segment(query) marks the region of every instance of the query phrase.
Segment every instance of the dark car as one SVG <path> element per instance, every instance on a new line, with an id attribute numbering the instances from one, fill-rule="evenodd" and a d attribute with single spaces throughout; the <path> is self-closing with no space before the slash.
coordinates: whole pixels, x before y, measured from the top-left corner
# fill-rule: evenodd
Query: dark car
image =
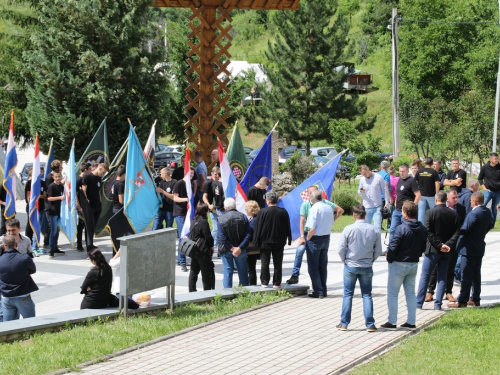
<path id="1" fill-rule="evenodd" d="M 247 156 L 254 150 L 250 147 L 246 146 L 242 147 L 244 148 L 245 155 Z"/>
<path id="2" fill-rule="evenodd" d="M 33 167 L 33 163 L 31 162 L 24 164 L 22 171 L 20 173 L 20 178 L 23 185 L 25 185 L 28 179 L 28 169 Z M 45 162 L 40 162 L 40 166 L 41 168 L 45 168 Z M 43 179 L 43 176 L 42 177 Z"/>
<path id="3" fill-rule="evenodd" d="M 350 177 L 350 169 L 344 164 L 340 164 L 337 170 L 336 175 L 338 178 L 346 179 Z M 331 151 L 325 158 L 329 161 L 333 159 L 333 158 L 339 154 L 335 151 Z M 356 158 L 352 156 L 353 160 Z"/>
<path id="4" fill-rule="evenodd" d="M 158 167 L 165 166 L 173 168 L 177 168 L 180 164 L 180 160 L 183 154 L 178 152 L 163 151 L 155 153 L 154 165 L 155 175 L 159 174 Z"/>
<path id="5" fill-rule="evenodd" d="M 246 156 L 248 164 L 250 164 L 257 155 L 259 152 L 261 148 L 260 147 L 255 149 L 254 149 Z"/>
<path id="6" fill-rule="evenodd" d="M 292 146 L 287 146 L 282 149 L 279 154 L 279 164 L 281 165 L 287 161 L 293 154 L 298 151 L 302 153 L 303 154 L 305 154 L 305 147 L 303 146 L 299 147 L 295 145 L 290 145 Z"/>

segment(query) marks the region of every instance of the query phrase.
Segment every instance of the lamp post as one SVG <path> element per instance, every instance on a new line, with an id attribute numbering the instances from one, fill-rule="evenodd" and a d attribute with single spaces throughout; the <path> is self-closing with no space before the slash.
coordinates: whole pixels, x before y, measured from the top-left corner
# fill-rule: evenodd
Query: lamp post
<path id="1" fill-rule="evenodd" d="M 496 97 L 495 102 L 494 126 L 493 139 L 492 152 L 496 152 L 497 140 L 498 117 L 499 108 L 500 88 L 500 55 L 499 57 L 499 63 L 497 77 Z M 500 0 L 499 1 L 499 16 L 500 14 Z M 500 20 L 499 18 L 499 22 L 500 24 Z"/>
<path id="2" fill-rule="evenodd" d="M 392 32 L 392 110 L 393 114 L 392 118 L 393 130 L 393 154 L 396 159 L 399 155 L 400 147 L 399 122 L 399 89 L 398 66 L 398 36 L 397 29 L 398 25 L 397 14 L 397 8 L 392 8 L 392 21 L 388 28 L 390 28 Z"/>

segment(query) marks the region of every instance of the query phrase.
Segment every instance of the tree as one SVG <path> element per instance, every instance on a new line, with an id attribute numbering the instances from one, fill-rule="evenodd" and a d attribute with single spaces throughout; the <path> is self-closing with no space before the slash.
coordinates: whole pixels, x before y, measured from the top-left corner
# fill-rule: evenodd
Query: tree
<path id="1" fill-rule="evenodd" d="M 31 35 L 32 47 L 24 53 L 24 77 L 28 83 L 26 115 L 33 132 L 37 131 L 47 150 L 50 137 L 54 138 L 56 157 L 66 158 L 74 137 L 76 153 L 82 153 L 103 118 L 107 117 L 109 146 L 111 153 L 117 151 L 127 136 L 127 118 L 130 118 L 140 139 L 145 142 L 152 123 L 158 118 L 157 128 L 159 133 L 165 132 L 168 94 L 173 89 L 169 85 L 169 70 L 165 60 L 164 48 L 153 43 L 148 45 L 147 41 L 155 38 L 158 27 L 148 0 L 129 1 L 123 0 L 40 0 L 33 2 L 40 26 Z"/>
<path id="2" fill-rule="evenodd" d="M 332 137 L 328 129 L 328 120 L 333 119 L 353 119 L 366 111 L 365 101 L 360 101 L 357 94 L 346 94 L 341 85 L 352 71 L 352 67 L 338 68 L 343 65 L 345 48 L 347 44 L 348 22 L 345 16 L 336 13 L 336 2 L 332 0 L 319 1 L 313 0 L 301 1 L 299 10 L 295 12 L 275 12 L 272 21 L 279 33 L 274 44 L 269 43 L 269 49 L 265 56 L 271 63 L 265 69 L 272 87 L 265 105 L 260 107 L 264 113 L 262 117 L 270 120 L 264 126 L 260 125 L 259 131 L 268 132 L 273 123 L 280 119 L 280 133 L 289 141 L 304 141 L 308 155 L 312 140 L 322 140 L 331 141 Z"/>

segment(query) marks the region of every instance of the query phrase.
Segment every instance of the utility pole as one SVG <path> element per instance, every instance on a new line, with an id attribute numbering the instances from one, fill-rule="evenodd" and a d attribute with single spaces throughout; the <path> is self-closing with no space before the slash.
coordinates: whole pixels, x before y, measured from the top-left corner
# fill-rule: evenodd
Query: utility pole
<path id="1" fill-rule="evenodd" d="M 494 128 L 492 152 L 496 152 L 497 147 L 497 139 L 498 117 L 499 108 L 500 88 L 500 55 L 499 57 L 499 63 L 497 77 L 496 97 L 495 104 Z M 500 0 L 499 1 L 499 15 L 500 13 Z"/>
<path id="2" fill-rule="evenodd" d="M 397 13 L 397 8 L 392 8 L 392 21 L 391 25 L 392 33 L 392 74 L 393 72 L 392 81 L 392 93 L 393 99 L 392 103 L 393 117 L 393 154 L 396 159 L 399 155 L 400 149 L 399 120 L 399 89 L 398 66 L 398 37 L 397 28 L 398 24 Z"/>

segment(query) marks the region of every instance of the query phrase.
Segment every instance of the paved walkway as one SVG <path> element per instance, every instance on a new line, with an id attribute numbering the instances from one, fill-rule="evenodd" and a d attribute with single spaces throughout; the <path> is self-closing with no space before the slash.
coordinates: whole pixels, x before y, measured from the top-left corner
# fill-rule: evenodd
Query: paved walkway
<path id="1" fill-rule="evenodd" d="M 336 254 L 339 235 L 333 235 L 330 248 L 328 298 L 320 300 L 303 297 L 298 297 L 221 321 L 84 368 L 82 372 L 90 374 L 295 374 L 317 374 L 340 373 L 388 348 L 412 332 L 406 330 L 366 332 L 362 310 L 362 300 L 357 288 L 353 304 L 352 322 L 347 332 L 341 332 L 335 328 L 339 321 L 342 299 L 342 266 Z M 500 302 L 500 282 L 498 266 L 498 247 L 500 232 L 488 234 L 486 254 L 483 264 L 483 304 Z M 373 292 L 376 326 L 385 323 L 387 316 L 386 293 L 387 263 L 381 259 L 374 264 L 374 288 Z M 417 310 L 417 326 L 423 328 L 446 312 L 433 310 L 433 303 L 424 304 L 424 310 Z M 398 325 L 406 321 L 406 309 L 402 291 L 400 295 Z M 285 252 L 285 268 L 289 270 L 295 248 L 288 248 Z M 309 282 L 305 272 L 308 264 L 304 263 L 300 282 Z M 455 286 L 455 296 L 459 292 Z"/>

